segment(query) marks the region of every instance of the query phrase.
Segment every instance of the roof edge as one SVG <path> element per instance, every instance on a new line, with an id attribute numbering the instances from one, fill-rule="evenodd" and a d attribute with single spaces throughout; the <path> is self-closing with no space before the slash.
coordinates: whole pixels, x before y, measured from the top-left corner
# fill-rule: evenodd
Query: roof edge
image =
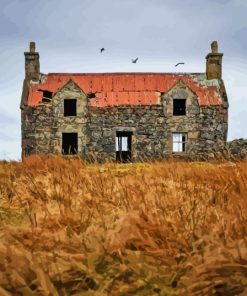
<path id="1" fill-rule="evenodd" d="M 204 72 L 97 72 L 99 73 L 95 72 L 90 73 L 91 72 L 87 73 L 49 73 L 45 75 L 58 75 L 62 76 L 73 75 L 79 76 L 88 75 L 139 75 L 137 74 L 142 75 L 146 74 L 153 75 L 190 75 L 198 75 L 207 74 Z"/>

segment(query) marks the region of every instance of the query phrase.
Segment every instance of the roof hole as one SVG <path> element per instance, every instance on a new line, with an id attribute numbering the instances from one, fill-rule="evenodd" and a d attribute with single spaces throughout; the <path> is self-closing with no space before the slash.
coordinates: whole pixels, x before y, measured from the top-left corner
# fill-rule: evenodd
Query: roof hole
<path id="1" fill-rule="evenodd" d="M 96 97 L 96 93 L 91 92 L 87 94 L 88 98 L 95 98 Z"/>
<path id="2" fill-rule="evenodd" d="M 42 103 L 43 102 L 50 102 L 52 97 L 52 92 L 45 90 L 40 90 L 40 89 L 37 91 L 42 91 L 43 93 Z"/>

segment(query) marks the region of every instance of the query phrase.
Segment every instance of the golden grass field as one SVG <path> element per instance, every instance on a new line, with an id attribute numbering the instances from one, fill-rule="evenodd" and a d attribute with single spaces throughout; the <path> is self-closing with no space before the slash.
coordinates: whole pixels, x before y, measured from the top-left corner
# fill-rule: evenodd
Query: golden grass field
<path id="1" fill-rule="evenodd" d="M 126 164 L 118 164 L 110 163 L 89 165 L 78 159 L 65 159 L 58 157 L 31 156 L 23 162 L 0 161 L 0 296 L 21 295 L 44 295 L 48 296 L 69 295 L 123 296 L 128 295 L 190 295 L 247 295 L 247 162 L 197 163 L 175 162 L 161 162 Z"/>

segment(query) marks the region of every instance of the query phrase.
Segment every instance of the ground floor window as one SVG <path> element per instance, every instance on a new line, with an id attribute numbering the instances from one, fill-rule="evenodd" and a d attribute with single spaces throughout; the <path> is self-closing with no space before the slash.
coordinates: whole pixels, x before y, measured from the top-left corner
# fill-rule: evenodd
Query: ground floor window
<path id="1" fill-rule="evenodd" d="M 175 152 L 184 152 L 186 151 L 187 139 L 187 134 L 185 133 L 173 133 L 172 138 L 173 146 L 172 151 Z"/>
<path id="2" fill-rule="evenodd" d="M 62 136 L 62 154 L 67 155 L 73 154 L 77 154 L 78 150 L 78 134 L 76 133 L 63 133 Z"/>
<path id="3" fill-rule="evenodd" d="M 131 148 L 132 142 L 132 132 L 122 131 L 124 132 L 119 131 L 117 132 L 116 133 L 116 160 L 122 162 L 127 162 L 131 160 Z"/>

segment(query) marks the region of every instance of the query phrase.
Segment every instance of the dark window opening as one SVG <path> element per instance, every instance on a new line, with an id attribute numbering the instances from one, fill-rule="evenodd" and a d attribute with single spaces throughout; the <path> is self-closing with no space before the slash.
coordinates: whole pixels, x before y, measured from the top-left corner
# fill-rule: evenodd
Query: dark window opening
<path id="1" fill-rule="evenodd" d="M 62 154 L 66 155 L 77 154 L 78 150 L 78 134 L 76 133 L 63 133 L 62 136 Z"/>
<path id="2" fill-rule="evenodd" d="M 174 99 L 173 102 L 173 115 L 177 116 L 180 115 L 186 115 L 186 99 Z"/>
<path id="3" fill-rule="evenodd" d="M 122 132 L 118 131 L 120 132 L 116 132 L 116 160 L 119 162 L 124 162 L 122 163 L 130 162 L 131 160 L 131 142 L 132 132 L 128 132 L 124 131 Z"/>
<path id="4" fill-rule="evenodd" d="M 43 91 L 43 97 L 51 99 L 52 97 L 52 92 L 48 91 Z"/>
<path id="5" fill-rule="evenodd" d="M 76 105 L 76 101 L 78 100 L 74 99 L 64 99 L 64 116 L 76 116 L 77 114 Z"/>

